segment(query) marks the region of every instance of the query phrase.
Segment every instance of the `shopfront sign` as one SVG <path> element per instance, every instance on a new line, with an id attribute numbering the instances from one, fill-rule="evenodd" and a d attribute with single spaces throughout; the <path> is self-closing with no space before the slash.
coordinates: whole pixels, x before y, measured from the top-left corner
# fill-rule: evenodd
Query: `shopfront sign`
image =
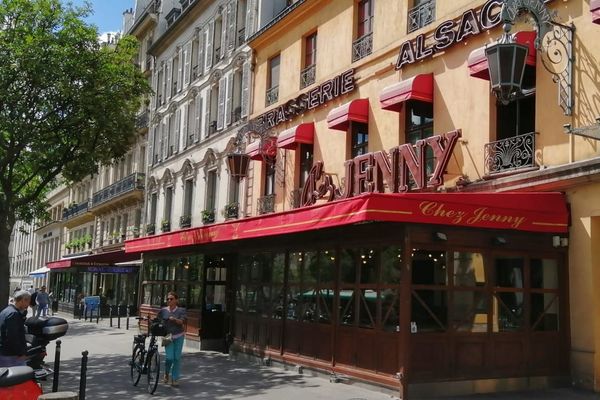
<path id="1" fill-rule="evenodd" d="M 126 267 L 104 266 L 96 266 L 94 267 L 88 267 L 86 271 L 88 272 L 95 273 L 107 273 L 126 274 L 133 273 L 137 272 L 137 269 L 132 267 Z"/>
<path id="2" fill-rule="evenodd" d="M 338 97 L 351 92 L 355 89 L 355 84 L 354 69 L 350 69 L 337 76 L 322 83 L 316 87 L 263 114 L 248 122 L 247 127 L 243 130 L 261 133 L 310 110 L 320 106 Z"/>
<path id="3" fill-rule="evenodd" d="M 392 148 L 389 152 L 379 151 L 358 156 L 345 162 L 345 184 L 343 188 L 337 187 L 332 177 L 324 172 L 324 164 L 320 161 L 315 163 L 308 176 L 302 192 L 300 203 L 301 207 L 315 204 L 317 200 L 324 199 L 328 201 L 353 197 L 365 193 L 382 193 L 386 191 L 394 193 L 399 193 L 437 187 L 444 183 L 443 177 L 454 148 L 461 135 L 461 130 L 455 130 L 442 135 L 438 135 L 417 141 L 415 145 L 408 143 Z M 426 156 L 429 148 L 434 156 L 431 175 L 427 176 L 428 161 Z"/>

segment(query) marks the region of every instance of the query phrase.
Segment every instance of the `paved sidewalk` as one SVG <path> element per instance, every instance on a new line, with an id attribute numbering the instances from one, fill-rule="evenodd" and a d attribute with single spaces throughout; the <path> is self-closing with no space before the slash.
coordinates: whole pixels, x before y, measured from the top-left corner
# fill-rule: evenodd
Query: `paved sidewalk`
<path id="1" fill-rule="evenodd" d="M 278 367 L 264 367 L 240 361 L 230 361 L 227 354 L 185 350 L 182 362 L 182 377 L 180 386 L 176 388 L 161 384 L 153 397 L 146 392 L 144 375 L 137 388 L 132 386 L 129 376 L 129 360 L 133 335 L 137 333 L 137 324 L 131 319 L 131 330 L 125 330 L 125 321 L 121 319 L 121 329 L 116 329 L 116 320 L 110 328 L 106 319 L 98 324 L 68 318 L 70 325 L 67 335 L 62 338 L 61 363 L 59 389 L 77 391 L 79 387 L 79 377 L 81 353 L 84 349 L 89 351 L 86 400 L 105 399 L 158 399 L 266 399 L 303 400 L 307 399 L 356 400 L 393 400 L 399 398 L 392 394 L 372 390 L 356 385 L 340 383 L 331 383 L 326 379 L 284 370 Z M 536 399 L 554 400 L 573 399 L 584 400 L 600 398 L 598 394 L 570 389 L 556 389 L 542 391 L 480 395 L 451 398 L 457 400 L 507 400 Z M 48 348 L 47 362 L 52 366 L 55 346 L 53 341 Z M 52 385 L 50 380 L 45 390 L 49 391 Z"/>

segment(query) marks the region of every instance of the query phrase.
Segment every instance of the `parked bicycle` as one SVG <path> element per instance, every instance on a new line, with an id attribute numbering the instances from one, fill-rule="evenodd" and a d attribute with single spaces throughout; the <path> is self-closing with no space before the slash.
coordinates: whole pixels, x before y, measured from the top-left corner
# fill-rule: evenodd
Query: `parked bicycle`
<path id="1" fill-rule="evenodd" d="M 157 340 L 157 337 L 167 335 L 166 328 L 162 321 L 156 318 L 151 320 L 147 317 L 136 317 L 141 321 L 148 321 L 150 341 L 146 350 L 146 340 L 149 334 L 140 334 L 134 336 L 132 355 L 130 363 L 130 374 L 133 385 L 137 387 L 142 375 L 147 375 L 147 390 L 150 394 L 154 394 L 157 388 L 160 377 L 160 358 Z"/>

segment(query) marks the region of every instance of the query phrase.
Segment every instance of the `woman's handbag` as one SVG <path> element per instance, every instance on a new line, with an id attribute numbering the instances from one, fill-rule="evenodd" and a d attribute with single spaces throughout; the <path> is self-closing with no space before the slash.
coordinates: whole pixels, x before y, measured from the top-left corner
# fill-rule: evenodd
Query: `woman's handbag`
<path id="1" fill-rule="evenodd" d="M 162 338 L 161 342 L 161 346 L 166 347 L 172 343 L 173 339 L 172 340 L 172 336 L 170 333 L 168 334 Z"/>

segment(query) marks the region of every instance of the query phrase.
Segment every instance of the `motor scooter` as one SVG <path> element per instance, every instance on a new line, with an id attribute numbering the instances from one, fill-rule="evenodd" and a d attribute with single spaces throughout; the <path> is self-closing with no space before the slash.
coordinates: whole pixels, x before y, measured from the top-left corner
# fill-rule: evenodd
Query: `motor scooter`
<path id="1" fill-rule="evenodd" d="M 26 335 L 26 339 L 28 347 L 27 356 L 27 366 L 23 366 L 4 368 L 0 368 L 0 399 L 5 400 L 36 400 L 43 392 L 40 382 L 53 373 L 51 369 L 45 366 L 44 359 L 47 354 L 46 347 L 49 342 L 65 335 L 68 329 L 68 323 L 65 319 L 56 317 L 32 317 L 25 320 Z"/>

